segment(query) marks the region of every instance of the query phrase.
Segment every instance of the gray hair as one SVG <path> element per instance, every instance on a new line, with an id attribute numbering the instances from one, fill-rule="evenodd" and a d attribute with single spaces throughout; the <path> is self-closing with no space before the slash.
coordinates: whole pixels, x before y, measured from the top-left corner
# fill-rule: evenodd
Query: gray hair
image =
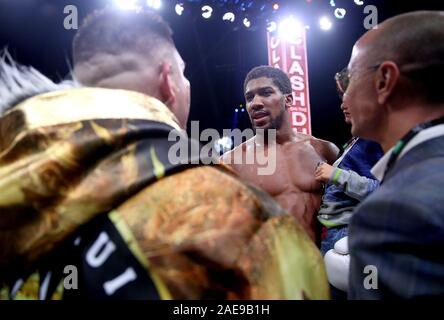
<path id="1" fill-rule="evenodd" d="M 55 83 L 50 79 L 32 67 L 22 65 L 14 61 L 7 49 L 3 49 L 0 53 L 0 116 L 2 115 L 19 103 L 29 98 L 43 93 L 71 88 L 81 86 L 75 81 L 67 80 L 59 83 Z"/>

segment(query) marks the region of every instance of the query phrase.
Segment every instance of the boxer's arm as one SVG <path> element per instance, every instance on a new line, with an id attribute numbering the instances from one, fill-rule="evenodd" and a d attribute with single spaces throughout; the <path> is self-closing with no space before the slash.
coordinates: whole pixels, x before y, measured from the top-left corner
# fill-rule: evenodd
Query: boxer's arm
<path id="1" fill-rule="evenodd" d="M 223 154 L 223 155 L 219 157 L 218 162 L 223 164 L 230 165 L 231 165 L 231 161 L 230 160 L 232 156 L 232 151 L 229 151 Z"/>
<path id="2" fill-rule="evenodd" d="M 221 156 L 219 158 L 219 163 L 228 166 L 232 169 L 237 172 L 242 161 L 243 157 L 242 152 L 243 154 L 243 148 L 242 150 L 240 145 L 231 150 L 226 152 Z"/>
<path id="3" fill-rule="evenodd" d="M 232 151 L 229 151 L 225 153 L 218 158 L 217 161 L 218 168 L 220 168 L 225 171 L 225 172 L 235 176 L 238 176 L 238 172 L 236 169 L 236 168 L 231 159 L 232 155 Z"/>
<path id="4" fill-rule="evenodd" d="M 321 156 L 326 160 L 329 165 L 333 164 L 336 160 L 339 153 L 339 149 L 336 145 L 331 142 L 325 140 L 314 138 L 310 140 L 312 145 Z"/>

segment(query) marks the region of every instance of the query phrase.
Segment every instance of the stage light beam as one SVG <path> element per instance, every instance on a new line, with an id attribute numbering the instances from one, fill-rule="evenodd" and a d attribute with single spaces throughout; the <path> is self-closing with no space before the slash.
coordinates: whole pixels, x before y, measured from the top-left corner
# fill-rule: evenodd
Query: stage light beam
<path id="1" fill-rule="evenodd" d="M 294 41 L 299 38 L 301 38 L 302 34 L 304 28 L 300 21 L 292 17 L 284 19 L 282 22 L 280 22 L 278 29 L 279 37 L 287 41 Z"/>
<path id="2" fill-rule="evenodd" d="M 176 14 L 180 16 L 182 15 L 184 10 L 184 6 L 183 3 L 179 3 L 175 5 L 175 10 Z"/>
<path id="3" fill-rule="evenodd" d="M 211 6 L 207 5 L 206 5 L 201 8 L 202 13 L 202 17 L 206 19 L 209 19 L 212 15 L 213 10 Z"/>
<path id="4" fill-rule="evenodd" d="M 138 8 L 137 2 L 139 2 L 136 0 L 114 0 L 115 5 L 120 9 L 125 10 L 132 10 Z"/>
<path id="5" fill-rule="evenodd" d="M 346 9 L 342 8 L 337 8 L 336 10 L 335 8 L 334 14 L 337 19 L 343 19 L 345 17 L 346 13 Z"/>
<path id="6" fill-rule="evenodd" d="M 269 22 L 268 22 L 267 26 L 267 30 L 270 34 L 271 33 L 277 30 L 277 26 L 276 22 L 272 21 L 271 21 Z"/>
<path id="7" fill-rule="evenodd" d="M 331 29 L 332 27 L 332 23 L 328 17 L 322 17 L 319 22 L 321 29 L 327 31 Z"/>
<path id="8" fill-rule="evenodd" d="M 246 28 L 250 28 L 251 24 L 251 22 L 248 18 L 244 18 L 243 21 L 243 23 Z"/>
<path id="9" fill-rule="evenodd" d="M 231 138 L 227 136 L 224 136 L 224 137 L 217 140 L 214 145 L 217 152 L 219 153 L 223 153 L 229 150 L 233 147 L 233 143 Z"/>
<path id="10" fill-rule="evenodd" d="M 224 14 L 222 18 L 222 20 L 227 21 L 233 22 L 235 21 L 235 17 L 234 13 L 230 12 L 228 12 Z"/>
<path id="11" fill-rule="evenodd" d="M 148 7 L 149 7 L 153 8 L 157 10 L 160 9 L 161 5 L 161 0 L 147 0 L 146 2 Z"/>

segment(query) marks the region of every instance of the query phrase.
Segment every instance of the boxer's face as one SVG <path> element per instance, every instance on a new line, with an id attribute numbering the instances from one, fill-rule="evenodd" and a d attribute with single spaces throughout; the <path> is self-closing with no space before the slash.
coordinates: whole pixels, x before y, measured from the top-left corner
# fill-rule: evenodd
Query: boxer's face
<path id="1" fill-rule="evenodd" d="M 250 118 L 252 125 L 254 129 L 274 129 L 278 130 L 281 126 L 284 120 L 286 109 L 287 98 L 273 82 L 271 78 L 264 77 L 253 79 L 247 83 L 245 95 L 246 103 L 246 108 Z"/>

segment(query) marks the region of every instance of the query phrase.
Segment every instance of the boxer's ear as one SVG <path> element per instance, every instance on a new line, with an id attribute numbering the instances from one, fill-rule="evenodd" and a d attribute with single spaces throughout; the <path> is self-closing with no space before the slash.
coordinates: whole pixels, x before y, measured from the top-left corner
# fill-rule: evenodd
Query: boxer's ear
<path id="1" fill-rule="evenodd" d="M 293 104 L 293 96 L 291 92 L 290 94 L 286 94 L 285 97 L 285 108 L 288 110 Z"/>
<path id="2" fill-rule="evenodd" d="M 164 62 L 161 67 L 161 71 L 159 76 L 160 78 L 160 91 L 162 98 L 162 102 L 169 107 L 171 107 L 175 102 L 176 101 L 176 97 L 174 85 L 171 78 L 171 64 L 169 63 Z"/>

